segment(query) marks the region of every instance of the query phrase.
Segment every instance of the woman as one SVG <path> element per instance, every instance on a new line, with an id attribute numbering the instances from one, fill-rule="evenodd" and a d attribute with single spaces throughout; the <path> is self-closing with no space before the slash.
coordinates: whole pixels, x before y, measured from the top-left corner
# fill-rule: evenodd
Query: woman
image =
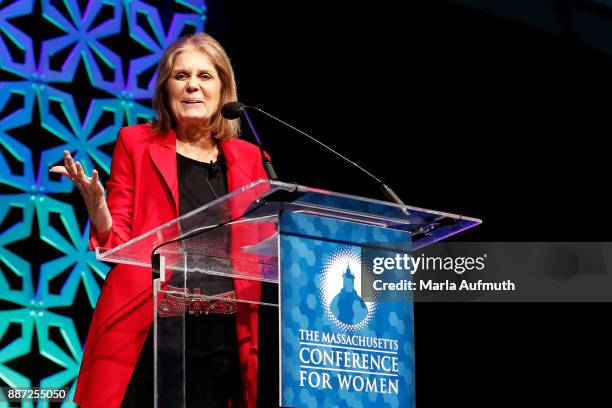
<path id="1" fill-rule="evenodd" d="M 106 201 L 96 170 L 88 178 L 81 165 L 73 160 L 67 151 L 64 155 L 64 166 L 55 166 L 50 170 L 67 176 L 74 182 L 84 199 L 91 221 L 90 247 L 114 247 L 229 192 L 262 178 L 266 178 L 258 148 L 236 138 L 239 128 L 237 121 L 230 122 L 220 116 L 220 107 L 227 102 L 237 100 L 236 83 L 229 59 L 220 44 L 207 34 L 198 33 L 181 39 L 169 46 L 160 60 L 153 104 L 158 118 L 153 124 L 130 126 L 120 130 L 113 157 Z M 150 347 L 150 331 L 153 314 L 150 269 L 119 264 L 108 274 L 94 312 L 85 347 L 74 400 L 81 408 L 127 406 L 132 402 L 139 407 L 149 405 L 141 398 L 152 394 L 150 374 L 152 370 Z M 213 350 L 222 349 L 220 371 L 212 372 L 205 370 L 200 383 L 187 390 L 187 398 L 201 401 L 202 395 L 194 395 L 196 389 L 208 389 L 204 406 L 224 406 L 231 397 L 233 406 L 255 407 L 257 387 L 257 313 L 255 306 L 241 305 L 236 315 L 217 316 L 196 325 L 195 336 L 199 336 L 198 327 L 209 327 L 222 344 L 209 345 Z M 218 292 L 253 290 L 238 282 L 215 282 Z M 237 393 L 228 385 L 241 384 Z M 143 394 L 142 377 L 147 384 Z"/>

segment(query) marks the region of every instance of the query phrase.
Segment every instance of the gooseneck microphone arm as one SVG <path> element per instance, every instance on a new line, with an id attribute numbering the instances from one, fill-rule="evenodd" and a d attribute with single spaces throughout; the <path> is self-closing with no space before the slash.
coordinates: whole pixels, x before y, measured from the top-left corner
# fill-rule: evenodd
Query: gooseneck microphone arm
<path id="1" fill-rule="evenodd" d="M 237 119 L 242 116 L 245 118 L 255 138 L 261 154 L 263 166 L 268 178 L 272 180 L 279 180 L 272 164 L 266 155 L 260 138 L 248 114 L 244 108 L 246 106 L 242 103 L 237 101 L 229 102 L 223 105 L 220 111 L 223 118 L 231 120 Z"/>
<path id="2" fill-rule="evenodd" d="M 244 109 L 239 110 L 246 120 L 255 138 L 260 149 L 261 154 L 262 158 L 262 163 L 265 171 L 267 175 L 270 180 L 278 180 L 278 178 L 274 168 L 272 164 L 265 154 L 262 143 L 256 130 L 246 110 Z"/>
<path id="3" fill-rule="evenodd" d="M 376 181 L 381 189 L 384 195 L 391 201 L 401 205 L 406 205 L 393 190 L 380 179 L 364 168 L 315 138 L 295 127 L 255 106 L 244 105 L 240 108 L 247 118 L 250 125 L 250 121 L 246 115 L 246 109 L 253 109 L 288 127 L 293 130 L 319 145 L 343 160 L 349 163 Z"/>

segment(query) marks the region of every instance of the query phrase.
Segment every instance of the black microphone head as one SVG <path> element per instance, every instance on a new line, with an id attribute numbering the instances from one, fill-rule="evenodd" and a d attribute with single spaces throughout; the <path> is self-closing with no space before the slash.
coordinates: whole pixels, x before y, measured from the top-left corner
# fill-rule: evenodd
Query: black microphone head
<path id="1" fill-rule="evenodd" d="M 236 101 L 232 102 L 229 102 L 223 105 L 221 109 L 221 114 L 224 118 L 229 119 L 235 119 L 239 118 L 242 110 L 245 105 L 243 103 Z"/>

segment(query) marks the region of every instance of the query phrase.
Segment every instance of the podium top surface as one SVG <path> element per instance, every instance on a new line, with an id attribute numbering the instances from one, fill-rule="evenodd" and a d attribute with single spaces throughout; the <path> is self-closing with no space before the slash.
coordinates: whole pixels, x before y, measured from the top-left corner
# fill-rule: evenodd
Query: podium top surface
<path id="1" fill-rule="evenodd" d="M 150 267 L 153 252 L 160 253 L 165 256 L 166 267 L 171 269 L 208 272 L 212 269 L 223 275 L 240 275 L 242 269 L 247 276 L 255 263 L 259 267 L 258 280 L 275 281 L 278 251 L 277 234 L 279 214 L 284 211 L 297 211 L 308 214 L 410 232 L 412 237 L 412 249 L 420 248 L 480 224 L 481 220 L 463 216 L 397 204 L 276 181 L 258 180 L 210 203 L 113 248 L 96 248 L 96 257 L 104 261 Z M 262 266 L 270 271 L 261 274 Z"/>

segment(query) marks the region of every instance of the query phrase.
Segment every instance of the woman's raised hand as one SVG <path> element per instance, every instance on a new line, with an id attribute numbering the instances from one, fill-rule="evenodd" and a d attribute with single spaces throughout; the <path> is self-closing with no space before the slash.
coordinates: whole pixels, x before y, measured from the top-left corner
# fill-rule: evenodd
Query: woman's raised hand
<path id="1" fill-rule="evenodd" d="M 81 194 L 88 208 L 92 207 L 99 206 L 100 202 L 104 200 L 104 190 L 99 180 L 99 176 L 97 171 L 93 170 L 91 178 L 86 175 L 80 162 L 75 162 L 72 157 L 69 151 L 65 150 L 64 153 L 64 166 L 55 166 L 50 169 L 50 172 L 59 173 L 71 179 Z"/>
<path id="2" fill-rule="evenodd" d="M 90 219 L 95 232 L 102 241 L 110 232 L 112 225 L 112 219 L 105 200 L 103 187 L 99 180 L 98 172 L 94 169 L 90 178 L 86 175 L 80 162 L 75 162 L 72 157 L 69 151 L 64 150 L 64 166 L 54 166 L 48 171 L 61 174 L 71 179 L 74 184 L 78 189 L 85 202 Z"/>

